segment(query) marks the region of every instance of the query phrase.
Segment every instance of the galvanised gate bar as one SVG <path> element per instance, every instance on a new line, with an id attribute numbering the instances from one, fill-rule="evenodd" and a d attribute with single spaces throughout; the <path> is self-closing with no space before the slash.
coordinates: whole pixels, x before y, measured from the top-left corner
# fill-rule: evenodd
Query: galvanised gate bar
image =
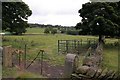
<path id="1" fill-rule="evenodd" d="M 80 54 L 85 52 L 83 51 L 85 51 L 91 46 L 96 44 L 97 40 L 94 38 L 89 38 L 86 40 L 81 40 L 83 39 L 77 40 L 58 40 L 58 53 L 77 53 Z"/>

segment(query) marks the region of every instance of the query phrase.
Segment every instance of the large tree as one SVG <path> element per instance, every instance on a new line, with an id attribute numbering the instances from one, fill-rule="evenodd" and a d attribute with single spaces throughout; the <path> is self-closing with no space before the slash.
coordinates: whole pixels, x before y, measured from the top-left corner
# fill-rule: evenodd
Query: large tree
<path id="1" fill-rule="evenodd" d="M 104 36 L 119 36 L 120 32 L 120 2 L 113 2 L 115 3 L 106 2 L 102 3 L 98 2 L 90 2 L 83 4 L 81 9 L 79 10 L 80 16 L 81 17 L 82 17 L 81 23 L 80 21 L 76 26 L 77 29 L 81 29 L 81 33 L 83 34 L 92 35 L 99 35 L 99 41 L 101 41 L 103 35 Z"/>
<path id="2" fill-rule="evenodd" d="M 27 24 L 27 22 L 28 17 L 32 14 L 32 11 L 30 10 L 28 5 L 23 2 L 2 2 L 2 30 L 11 32 L 11 33 L 19 35 L 26 32 L 26 28 L 30 25 Z"/>

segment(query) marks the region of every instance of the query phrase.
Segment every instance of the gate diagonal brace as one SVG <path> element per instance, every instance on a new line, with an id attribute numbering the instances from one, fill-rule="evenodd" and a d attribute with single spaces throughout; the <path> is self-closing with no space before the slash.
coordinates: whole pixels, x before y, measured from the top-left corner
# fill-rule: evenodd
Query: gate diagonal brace
<path id="1" fill-rule="evenodd" d="M 43 54 L 44 50 L 40 50 L 37 55 L 31 62 L 26 68 L 27 69 L 31 66 L 38 57 L 42 51 Z"/>

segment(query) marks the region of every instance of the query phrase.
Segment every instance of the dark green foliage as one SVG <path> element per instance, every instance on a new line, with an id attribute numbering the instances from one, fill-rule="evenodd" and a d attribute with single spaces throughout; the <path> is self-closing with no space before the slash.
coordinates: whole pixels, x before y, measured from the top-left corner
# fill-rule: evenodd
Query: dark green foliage
<path id="1" fill-rule="evenodd" d="M 67 30 L 67 34 L 72 35 L 79 35 L 79 30 Z"/>
<path id="2" fill-rule="evenodd" d="M 28 5 L 23 2 L 3 2 L 2 5 L 2 28 L 3 30 L 11 32 L 11 33 L 19 35 L 26 32 L 26 28 L 30 25 L 28 25 L 26 19 L 27 21 L 28 17 L 32 14 L 32 11 L 30 10 Z"/>
<path id="3" fill-rule="evenodd" d="M 89 34 L 93 35 L 97 35 L 102 36 L 102 35 L 109 36 L 120 36 L 120 22 L 119 24 L 120 18 L 120 2 L 116 2 L 112 3 L 108 2 L 103 3 L 97 2 L 90 2 L 83 4 L 81 9 L 79 10 L 80 16 L 81 18 L 82 16 L 82 18 L 81 22 L 76 25 L 77 30 L 78 29 L 81 29 L 81 33 L 84 34 L 91 35 Z"/>
<path id="4" fill-rule="evenodd" d="M 49 28 L 45 28 L 44 33 L 48 34 L 49 32 L 50 34 L 50 29 Z"/>
<path id="5" fill-rule="evenodd" d="M 50 32 L 51 31 L 54 29 L 52 27 L 48 27 Z"/>
<path id="6" fill-rule="evenodd" d="M 66 30 L 64 29 L 59 30 L 62 32 L 60 33 L 66 33 Z"/>
<path id="7" fill-rule="evenodd" d="M 57 33 L 57 29 L 52 29 L 51 32 L 51 34 L 56 34 Z"/>
<path id="8" fill-rule="evenodd" d="M 57 33 L 57 29 L 55 29 L 51 27 L 47 27 L 46 29 L 45 27 L 44 33 L 49 34 L 47 33 L 56 34 Z"/>

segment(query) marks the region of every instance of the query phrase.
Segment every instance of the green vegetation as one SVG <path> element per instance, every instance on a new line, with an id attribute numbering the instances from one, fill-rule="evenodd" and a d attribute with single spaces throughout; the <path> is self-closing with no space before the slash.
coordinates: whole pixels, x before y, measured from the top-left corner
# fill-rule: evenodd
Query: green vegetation
<path id="1" fill-rule="evenodd" d="M 79 35 L 80 30 L 67 30 L 67 34 L 72 35 Z"/>
<path id="2" fill-rule="evenodd" d="M 46 34 L 51 33 L 52 34 L 56 34 L 57 33 L 57 29 L 51 27 L 47 27 L 46 29 L 45 27 L 44 33 Z"/>
<path id="3" fill-rule="evenodd" d="M 60 56 L 61 56 L 63 55 L 58 56 L 59 54 L 57 52 L 57 41 L 60 40 L 79 40 L 84 39 L 82 40 L 87 40 L 87 38 L 97 38 L 99 37 L 89 36 L 76 36 L 62 34 L 58 34 L 54 35 L 37 35 L 31 36 L 33 35 L 29 36 L 30 35 L 26 36 L 28 35 L 24 36 L 25 35 L 21 36 L 4 36 L 4 39 L 2 39 L 6 41 L 3 41 L 3 45 L 11 45 L 16 48 L 20 48 L 24 49 L 24 43 L 22 42 L 27 42 L 28 46 L 27 49 L 28 47 L 28 52 L 31 56 L 32 54 L 32 59 L 35 55 L 36 54 L 39 52 L 40 49 L 46 50 L 44 51 L 48 54 L 45 55 L 49 55 L 51 59 L 54 58 L 56 58 L 52 60 L 55 61 L 53 60 L 57 61 L 57 58 L 58 60 Z M 108 44 L 108 42 L 111 43 L 113 43 L 117 41 L 117 39 L 106 39 L 106 44 Z M 104 51 L 106 52 L 106 56 L 107 55 L 110 53 L 105 51 L 109 51 L 111 52 L 115 50 L 117 51 L 116 49 L 112 50 L 111 48 L 105 48 Z M 35 29 L 31 28 L 33 30 L 37 30 L 39 29 Z M 111 55 L 113 54 L 114 56 L 114 53 L 111 53 Z M 117 54 L 116 51 L 115 53 Z M 17 42 L 18 41 L 20 42 Z"/>
<path id="4" fill-rule="evenodd" d="M 9 78 L 16 76 L 17 70 L 17 68 L 13 67 L 15 68 L 4 68 L 3 66 L 2 73 L 2 77 L 5 78 Z M 15 76 L 13 76 L 13 75 L 14 75 Z"/>
<path id="5" fill-rule="evenodd" d="M 34 73 L 23 71 L 25 72 L 22 72 L 18 74 L 17 74 L 16 78 L 17 76 L 17 80 L 21 80 L 23 78 L 28 78 L 28 79 L 24 79 L 26 80 L 30 80 L 29 79 L 30 78 L 46 78 L 38 74 L 32 74 Z"/>
<path id="6" fill-rule="evenodd" d="M 106 68 L 114 70 L 118 70 L 118 52 L 117 48 L 111 47 L 113 48 L 105 48 L 104 50 L 103 57 L 104 55 L 103 60 L 103 68 Z"/>
<path id="7" fill-rule="evenodd" d="M 118 62 L 119 64 L 118 59 L 118 48 L 120 44 L 115 44 L 118 43 L 118 39 L 110 38 L 111 39 L 106 39 L 106 44 L 104 46 L 103 52 L 104 50 L 103 55 L 103 68 L 106 68 L 114 70 L 118 70 Z"/>
<path id="8" fill-rule="evenodd" d="M 25 29 L 28 31 L 24 34 L 43 34 L 44 33 L 44 29 L 46 28 L 41 28 L 38 27 L 34 28 L 29 28 Z"/>
<path id="9" fill-rule="evenodd" d="M 27 21 L 28 17 L 31 16 L 32 12 L 29 8 L 29 6 L 23 2 L 16 2 L 12 3 L 4 2 L 2 4 L 3 11 L 2 9 L 2 25 L 3 23 L 2 31 L 4 32 L 8 32 L 5 34 L 16 34 L 14 35 L 10 35 L 0 36 L 0 37 L 3 41 L 2 46 L 12 45 L 13 48 L 21 49 L 24 51 L 26 45 L 27 55 L 26 53 L 27 57 L 26 56 L 27 61 L 30 61 L 34 59 L 40 50 L 44 50 L 46 52 L 43 56 L 44 60 L 48 62 L 53 65 L 64 65 L 65 59 L 66 54 L 58 53 L 58 40 L 81 40 L 85 43 L 82 44 L 85 45 L 88 38 L 93 38 L 98 39 L 99 37 L 99 42 L 104 42 L 104 36 L 111 37 L 118 37 L 120 33 L 120 22 L 119 24 L 120 18 L 120 11 L 119 6 L 120 8 L 120 2 L 110 3 L 111 2 L 103 3 L 96 3 L 90 2 L 83 4 L 81 9 L 79 10 L 80 16 L 82 18 L 81 22 L 76 25 L 76 29 L 74 27 L 67 27 L 59 25 L 55 25 L 47 24 L 49 25 L 39 24 L 28 24 Z M 118 44 L 119 46 L 117 39 L 113 38 L 107 38 L 103 47 L 103 57 L 102 68 L 106 68 L 111 69 L 117 71 L 118 69 Z M 30 78 L 30 77 L 34 78 L 43 77 L 39 75 L 26 71 L 19 71 L 18 67 L 16 66 L 12 68 L 3 68 L 3 77 L 17 77 L 17 79 L 24 78 Z M 83 55 L 79 55 L 80 57 L 80 62 L 79 66 L 81 64 L 84 57 Z M 82 54 L 86 55 L 87 49 L 86 52 Z M 87 36 L 89 35 L 96 35 L 94 36 Z M 63 34 L 57 34 L 59 33 L 65 33 Z M 84 46 L 80 46 L 83 51 L 82 47 Z M 86 36 L 81 36 L 83 35 L 88 35 Z M 20 34 L 25 33 L 24 35 Z M 18 35 L 20 35 L 22 36 L 18 36 Z M 38 56 L 41 57 L 41 56 L 42 55 Z M 75 30 L 78 29 L 80 30 Z"/>
<path id="10" fill-rule="evenodd" d="M 58 48 L 57 44 L 58 40 L 79 40 L 84 39 L 82 40 L 87 40 L 87 38 L 96 38 L 98 37 L 90 36 L 75 36 L 62 34 L 58 34 L 54 35 L 48 34 L 47 35 L 45 34 L 43 35 L 30 35 L 30 36 L 28 35 L 24 36 L 26 35 L 20 36 L 4 36 L 3 43 L 3 45 L 11 45 L 16 48 L 20 48 L 24 49 L 24 43 L 22 42 L 27 42 L 28 46 L 27 48 L 27 52 L 29 56 L 27 57 L 30 59 L 32 58 L 33 59 L 39 51 L 41 49 L 45 50 L 47 57 L 48 55 L 52 63 L 56 62 L 54 63 L 56 64 L 62 64 L 62 65 L 64 64 L 64 60 L 59 58 L 61 58 L 62 57 L 63 59 L 63 55 L 58 54 L 57 49 Z M 36 29 L 31 28 L 31 29 L 36 30 Z M 20 42 L 17 42 L 18 41 Z"/>
<path id="11" fill-rule="evenodd" d="M 84 4 L 83 4 L 81 9 L 78 11 L 80 15 L 81 18 L 82 16 L 82 18 L 81 22 L 76 25 L 76 28 L 81 30 L 81 34 L 92 35 L 98 35 L 99 37 L 99 41 L 103 40 L 102 39 L 102 36 L 109 36 L 113 37 L 116 36 L 120 36 L 119 33 L 120 35 L 120 25 L 118 21 L 120 20 L 120 9 L 119 11 L 120 2 L 104 2 L 106 3 L 102 2 L 104 3 L 97 2 L 93 3 L 95 2 L 89 2 Z"/>
<path id="12" fill-rule="evenodd" d="M 39 34 L 39 31 L 41 31 L 40 33 L 43 35 L 29 35 L 17 36 L 13 35 L 15 36 L 10 35 L 12 36 L 7 36 L 7 35 L 3 37 L 3 45 L 11 45 L 15 48 L 19 48 L 24 50 L 24 44 L 27 43 L 27 60 L 33 60 L 36 56 L 40 49 L 45 50 L 44 59 L 45 61 L 49 61 L 50 64 L 55 65 L 64 65 L 65 57 L 66 54 L 59 54 L 57 49 L 58 48 L 57 44 L 58 40 L 80 40 L 82 39 L 83 41 L 88 39 L 89 38 L 93 38 L 98 39 L 98 37 L 94 36 L 83 36 L 75 35 L 77 36 L 73 35 L 59 34 L 54 35 L 48 34 L 47 35 L 43 33 L 44 32 L 43 28 L 38 28 L 40 29 L 36 28 L 35 29 L 33 28 L 28 28 L 28 32 L 25 33 L 28 33 L 37 32 L 37 29 Z M 116 48 L 114 44 L 117 42 L 117 39 L 111 38 L 107 38 L 105 43 L 103 56 L 104 56 L 103 63 L 103 68 L 107 67 L 109 69 L 117 70 L 118 64 L 118 54 L 117 50 L 118 52 L 117 45 Z M 84 57 L 80 55 L 80 60 L 79 62 L 81 63 L 83 58 Z M 30 29 L 32 30 L 29 30 Z"/>
<path id="13" fill-rule="evenodd" d="M 44 33 L 48 34 L 49 33 L 50 33 L 49 27 L 48 29 L 47 27 L 44 31 Z"/>
<path id="14" fill-rule="evenodd" d="M 12 33 L 12 34 L 21 35 L 21 34 L 26 32 L 26 28 L 30 26 L 27 24 L 27 20 L 30 15 L 31 17 L 32 12 L 29 8 L 29 6 L 23 2 L 22 1 L 20 2 L 10 2 L 12 3 L 6 2 L 2 2 L 2 30 L 4 31 L 8 31 Z"/>
<path id="15" fill-rule="evenodd" d="M 51 34 L 56 34 L 57 33 L 57 29 L 52 29 L 51 32 Z"/>
<path id="16" fill-rule="evenodd" d="M 60 33 L 66 33 L 66 30 L 64 29 L 59 30 L 62 32 Z"/>
<path id="17" fill-rule="evenodd" d="M 38 74 L 33 73 L 26 71 L 20 71 L 15 67 L 11 68 L 3 68 L 2 72 L 3 70 L 2 74 L 3 78 L 18 78 L 15 80 L 19 79 L 18 80 L 20 79 L 21 80 L 21 78 L 44 78 L 44 77 Z"/>

